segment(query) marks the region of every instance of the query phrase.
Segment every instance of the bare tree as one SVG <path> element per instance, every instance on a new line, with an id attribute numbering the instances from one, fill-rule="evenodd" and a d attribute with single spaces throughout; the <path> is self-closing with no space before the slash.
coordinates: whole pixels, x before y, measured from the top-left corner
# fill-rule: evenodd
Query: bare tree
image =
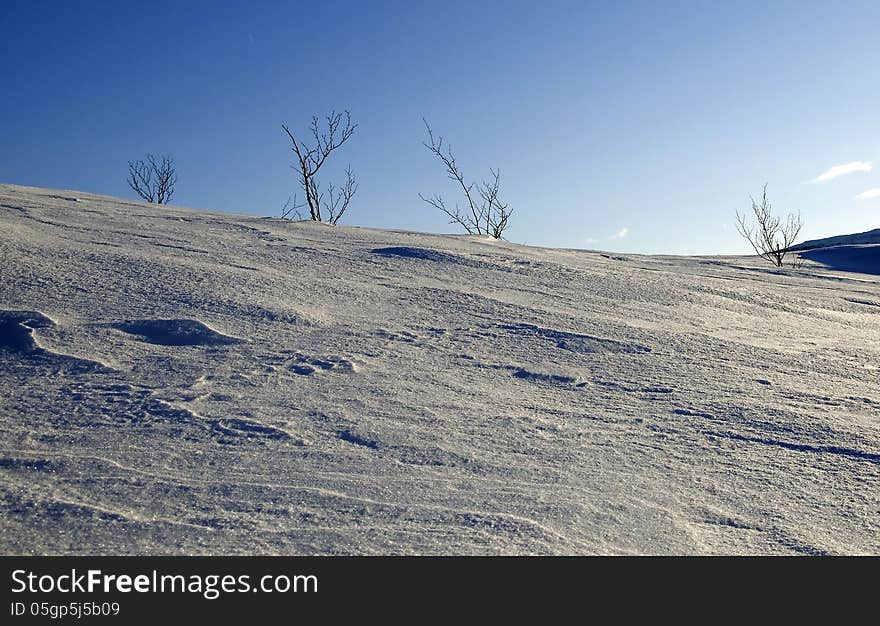
<path id="1" fill-rule="evenodd" d="M 303 208 L 303 204 L 297 202 L 295 194 L 293 197 L 289 196 L 282 208 L 280 212 L 280 217 L 283 219 L 288 219 L 292 220 L 294 219 L 301 220 L 303 217 L 299 209 Z"/>
<path id="2" fill-rule="evenodd" d="M 463 192 L 468 205 L 462 209 L 457 203 L 454 209 L 450 208 L 439 194 L 427 198 L 421 194 L 418 195 L 423 201 L 447 214 L 450 218 L 450 223 L 456 223 L 463 227 L 468 234 L 489 235 L 500 240 L 508 226 L 512 211 L 507 203 L 500 201 L 500 170 L 494 170 L 490 168 L 491 180 L 479 183 L 466 183 L 463 172 L 458 165 L 452 152 L 451 146 L 447 143 L 444 152 L 444 138 L 438 136 L 436 140 L 427 121 L 423 119 L 428 135 L 430 143 L 422 142 L 443 164 L 448 177 L 457 183 Z"/>
<path id="3" fill-rule="evenodd" d="M 148 154 L 146 162 L 140 160 L 136 161 L 129 161 L 129 176 L 127 181 L 132 190 L 136 192 L 139 196 L 148 202 L 160 204 L 167 204 L 173 195 L 177 181 L 177 177 L 173 160 L 170 156 L 161 156 L 159 161 L 152 154 Z"/>
<path id="4" fill-rule="evenodd" d="M 321 190 L 316 175 L 332 152 L 344 144 L 352 136 L 358 124 L 352 124 L 349 111 L 342 113 L 332 111 L 325 119 L 326 129 L 322 129 L 319 117 L 313 116 L 310 128 L 312 146 L 301 140 L 297 140 L 287 126 L 282 124 L 283 129 L 291 141 L 291 148 L 297 158 L 294 167 L 299 175 L 299 182 L 305 194 L 305 203 L 302 207 L 308 206 L 311 219 L 315 221 L 327 221 L 332 224 L 337 224 L 348 208 L 352 198 L 357 191 L 358 185 L 350 166 L 346 169 L 346 183 L 340 187 L 335 187 L 332 183 L 328 185 L 326 197 Z"/>
<path id="5" fill-rule="evenodd" d="M 784 258 L 800 233 L 803 223 L 800 213 L 788 213 L 784 224 L 779 217 L 772 214 L 771 205 L 767 195 L 767 184 L 765 184 L 760 205 L 751 197 L 752 210 L 756 221 L 755 225 L 746 224 L 746 216 L 737 212 L 737 231 L 748 240 L 758 255 L 778 267 L 782 267 Z"/>

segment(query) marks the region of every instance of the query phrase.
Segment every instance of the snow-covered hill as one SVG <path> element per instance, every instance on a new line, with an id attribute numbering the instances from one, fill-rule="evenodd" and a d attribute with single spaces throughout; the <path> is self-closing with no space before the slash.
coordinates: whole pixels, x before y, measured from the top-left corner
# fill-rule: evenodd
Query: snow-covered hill
<path id="1" fill-rule="evenodd" d="M 880 286 L 875 276 L 810 268 L 777 270 L 754 258 L 651 257 L 535 248 L 471 237 L 380 231 L 165 207 L 78 193 L 0 185 L 0 550 L 4 553 L 391 554 L 880 553 Z"/>
<path id="2" fill-rule="evenodd" d="M 869 231 L 858 233 L 835 236 L 819 239 L 811 240 L 792 246 L 790 249 L 794 251 L 845 245 L 857 245 L 880 244 L 880 228 Z"/>
<path id="3" fill-rule="evenodd" d="M 799 253 L 800 258 L 807 259 L 827 268 L 841 271 L 854 272 L 865 274 L 880 274 L 880 244 L 870 245 L 840 245 L 810 249 Z"/>
<path id="4" fill-rule="evenodd" d="M 812 240 L 793 246 L 790 250 L 798 252 L 801 259 L 807 259 L 815 264 L 834 270 L 880 275 L 880 228 L 867 232 L 830 237 L 822 239 Z"/>

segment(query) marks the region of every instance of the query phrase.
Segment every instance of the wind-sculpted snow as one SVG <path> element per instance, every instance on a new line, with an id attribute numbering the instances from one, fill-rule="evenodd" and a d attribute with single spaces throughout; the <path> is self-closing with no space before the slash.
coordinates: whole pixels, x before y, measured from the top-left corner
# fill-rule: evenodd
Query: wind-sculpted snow
<path id="1" fill-rule="evenodd" d="M 355 365 L 350 361 L 344 358 L 337 356 L 331 356 L 319 358 L 300 355 L 295 360 L 290 366 L 290 370 L 299 375 L 311 375 L 319 371 L 332 371 L 355 372 Z"/>
<path id="2" fill-rule="evenodd" d="M 877 274 L 838 271 L 808 259 L 800 270 L 772 268 L 754 257 L 656 257 L 535 248 L 476 237 L 395 232 L 196 211 L 65 191 L 0 185 L 0 552 L 17 554 L 880 554 L 880 287 Z"/>
<path id="3" fill-rule="evenodd" d="M 370 253 L 391 258 L 397 258 L 421 261 L 427 261 L 439 264 L 456 265 L 479 268 L 485 268 L 490 266 L 487 263 L 442 251 L 406 246 L 395 246 L 372 249 Z"/>
<path id="4" fill-rule="evenodd" d="M 34 329 L 53 326 L 55 322 L 39 312 L 33 311 L 0 311 L 0 349 L 18 353 L 29 353 L 38 349 L 33 337 Z"/>
<path id="5" fill-rule="evenodd" d="M 589 353 L 606 352 L 639 353 L 650 352 L 650 348 L 636 344 L 624 343 L 592 336 L 544 328 L 529 324 L 502 324 L 498 327 L 511 333 L 519 335 L 540 337 L 555 342 L 557 348 L 574 352 Z"/>
<path id="6" fill-rule="evenodd" d="M 23 359 L 30 365 L 43 364 L 55 372 L 62 370 L 73 372 L 105 369 L 102 363 L 52 351 L 38 345 L 34 337 L 34 330 L 51 328 L 56 325 L 54 321 L 39 311 L 0 310 L 0 374 L 8 368 L 12 368 Z M 18 358 L 1 359 L 3 351 Z"/>
<path id="7" fill-rule="evenodd" d="M 194 346 L 221 345 L 235 343 L 237 339 L 229 337 L 215 331 L 197 320 L 181 319 L 143 319 L 141 320 L 130 320 L 114 323 L 113 327 L 127 333 L 139 336 L 145 341 L 156 344 L 171 346 Z"/>
<path id="8" fill-rule="evenodd" d="M 512 375 L 516 378 L 528 380 L 536 382 L 542 382 L 558 384 L 564 384 L 575 383 L 576 379 L 573 377 L 563 375 L 534 372 L 524 369 L 517 368 Z"/>

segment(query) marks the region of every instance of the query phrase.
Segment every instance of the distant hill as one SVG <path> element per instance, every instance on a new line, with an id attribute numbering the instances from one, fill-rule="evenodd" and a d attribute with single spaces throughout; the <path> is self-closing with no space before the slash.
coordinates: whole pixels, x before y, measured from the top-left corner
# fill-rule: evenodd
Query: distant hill
<path id="1" fill-rule="evenodd" d="M 860 233 L 842 235 L 807 241 L 791 247 L 790 250 L 800 252 L 800 257 L 814 261 L 830 269 L 868 274 L 880 274 L 880 228 Z"/>
<path id="2" fill-rule="evenodd" d="M 830 269 L 834 270 L 876 275 L 880 274 L 880 244 L 856 244 L 854 245 L 836 245 L 810 249 L 800 252 L 800 257 L 814 261 Z"/>
<path id="3" fill-rule="evenodd" d="M 792 246 L 791 251 L 806 250 L 843 245 L 851 245 L 880 244 L 880 228 L 864 232 L 830 237 L 820 239 L 811 240 Z"/>

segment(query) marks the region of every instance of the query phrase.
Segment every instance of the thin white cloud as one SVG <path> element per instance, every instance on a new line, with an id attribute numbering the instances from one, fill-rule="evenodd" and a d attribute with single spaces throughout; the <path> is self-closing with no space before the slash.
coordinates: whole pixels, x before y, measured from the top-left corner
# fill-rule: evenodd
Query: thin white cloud
<path id="1" fill-rule="evenodd" d="M 859 172 L 870 172 L 872 169 L 872 162 L 857 161 L 831 167 L 820 175 L 812 182 L 826 182 L 843 175 Z"/>
<path id="2" fill-rule="evenodd" d="M 880 188 L 872 188 L 861 193 L 855 196 L 855 199 L 860 200 L 867 199 L 880 198 Z"/>
<path id="3" fill-rule="evenodd" d="M 612 239 L 622 239 L 628 236 L 629 231 L 628 227 L 623 227 L 613 235 L 609 238 Z"/>

